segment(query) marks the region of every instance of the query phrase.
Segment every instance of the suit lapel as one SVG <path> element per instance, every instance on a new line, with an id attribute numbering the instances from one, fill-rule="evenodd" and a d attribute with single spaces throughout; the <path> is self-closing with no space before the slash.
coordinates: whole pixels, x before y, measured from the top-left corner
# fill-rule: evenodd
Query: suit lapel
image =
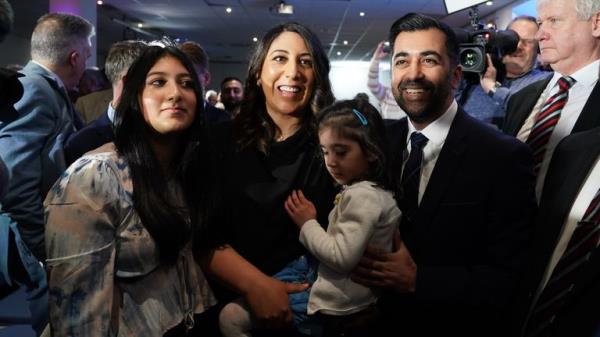
<path id="1" fill-rule="evenodd" d="M 526 87 L 516 94 L 513 99 L 510 100 L 507 113 L 507 118 L 505 123 L 504 132 L 509 135 L 516 136 L 531 113 L 535 105 L 549 82 L 553 78 L 550 75 L 548 78 L 534 83 Z"/>
<path id="2" fill-rule="evenodd" d="M 465 150 L 468 131 L 465 126 L 466 113 L 459 109 L 450 128 L 449 132 L 438 158 L 420 203 L 416 219 L 419 235 L 426 233 L 433 217 L 436 213 L 445 192 L 452 181 L 454 176 L 461 161 L 460 159 Z"/>
<path id="3" fill-rule="evenodd" d="M 385 126 L 390 144 L 390 151 L 392 167 L 392 173 L 394 184 L 396 201 L 398 200 L 401 180 L 404 150 L 407 145 L 408 120 L 406 117 L 398 121 L 394 121 Z"/>
<path id="4" fill-rule="evenodd" d="M 597 282 L 600 272 L 599 265 L 600 267 L 600 247 L 596 247 L 592 254 L 590 259 L 587 263 L 586 268 L 582 270 L 575 283 L 573 298 L 577 297 L 579 293 L 583 292 L 592 282 Z M 582 151 L 586 155 L 585 166 L 580 167 L 579 172 L 582 176 L 580 185 L 588 175 L 600 154 L 600 129 L 597 129 L 582 141 L 582 148 L 587 148 L 589 151 Z"/>
<path id="5" fill-rule="evenodd" d="M 587 177 L 597 158 L 600 153 L 600 133 L 596 129 L 584 137 L 580 137 L 578 144 L 567 152 L 561 153 L 553 159 L 551 167 L 553 172 L 549 171 L 545 183 L 539 219 L 536 223 L 533 252 L 537 255 L 532 256 L 535 270 L 531 270 L 534 277 L 531 284 L 536 287 L 538 286 L 559 239 L 565 222 L 582 185 Z M 576 289 L 581 289 L 585 283 L 600 271 L 589 267 L 578 279 L 576 283 Z M 589 261 L 590 265 L 596 265 L 600 262 L 599 249 L 595 250 L 593 260 L 597 262 Z"/>

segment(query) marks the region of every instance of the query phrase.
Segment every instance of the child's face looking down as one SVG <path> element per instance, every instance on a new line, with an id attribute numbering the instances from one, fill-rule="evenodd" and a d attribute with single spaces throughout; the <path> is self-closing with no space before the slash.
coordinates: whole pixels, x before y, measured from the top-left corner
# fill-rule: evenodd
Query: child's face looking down
<path id="1" fill-rule="evenodd" d="M 327 169 L 336 182 L 343 185 L 349 184 L 354 182 L 365 176 L 369 167 L 369 162 L 373 161 L 372 155 L 365 153 L 357 142 L 351 139 L 341 136 L 330 128 L 326 127 L 319 131 L 319 136 L 321 148 Z"/>

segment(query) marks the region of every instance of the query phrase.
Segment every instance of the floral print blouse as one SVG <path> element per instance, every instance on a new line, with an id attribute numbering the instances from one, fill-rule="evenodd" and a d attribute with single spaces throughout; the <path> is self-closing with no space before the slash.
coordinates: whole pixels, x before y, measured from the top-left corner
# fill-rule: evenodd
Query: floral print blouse
<path id="1" fill-rule="evenodd" d="M 190 243 L 182 249 L 176 262 L 170 266 L 160 262 L 156 244 L 142 223 L 133 207 L 132 194 L 132 182 L 127 164 L 117 155 L 113 144 L 109 143 L 81 158 L 69 167 L 53 187 L 45 200 L 47 267 L 49 282 L 49 307 L 51 328 L 54 336 L 162 336 L 166 331 L 180 323 L 193 324 L 193 314 L 202 312 L 216 302 L 200 268 L 193 257 Z M 173 187 L 171 193 L 177 201 L 178 189 Z"/>

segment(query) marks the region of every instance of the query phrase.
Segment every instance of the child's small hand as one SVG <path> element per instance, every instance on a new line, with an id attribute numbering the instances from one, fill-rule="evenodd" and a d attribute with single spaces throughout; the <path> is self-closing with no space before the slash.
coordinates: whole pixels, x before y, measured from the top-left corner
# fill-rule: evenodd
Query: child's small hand
<path id="1" fill-rule="evenodd" d="M 284 206 L 288 214 L 292 220 L 295 222 L 300 229 L 307 220 L 316 219 L 317 214 L 316 209 L 313 203 L 306 198 L 300 190 L 294 190 L 289 196 L 285 202 Z"/>

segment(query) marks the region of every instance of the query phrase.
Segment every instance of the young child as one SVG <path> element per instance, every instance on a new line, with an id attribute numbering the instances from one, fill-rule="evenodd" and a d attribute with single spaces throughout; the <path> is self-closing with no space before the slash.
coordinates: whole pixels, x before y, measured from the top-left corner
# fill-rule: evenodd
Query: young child
<path id="1" fill-rule="evenodd" d="M 316 210 L 312 202 L 305 198 L 302 191 L 293 191 L 285 203 L 285 209 L 300 229 L 300 241 L 313 256 L 304 256 L 290 264 L 274 277 L 286 274 L 285 281 L 314 282 L 309 290 L 308 302 L 305 294 L 290 294 L 290 302 L 294 316 L 294 325 L 299 331 L 313 336 L 317 335 L 330 336 L 334 335 L 359 336 L 368 335 L 368 322 L 373 316 L 377 295 L 374 290 L 355 283 L 350 278 L 351 273 L 358 263 L 368 245 L 391 252 L 393 238 L 399 222 L 400 212 L 391 192 L 391 175 L 387 153 L 387 141 L 383 121 L 375 108 L 363 98 L 337 102 L 322 111 L 319 120 L 319 140 L 327 169 L 336 182 L 343 188 L 334 200 L 335 206 L 329 215 L 329 223 L 327 231 L 316 220 Z M 220 314 L 220 324 L 224 336 L 249 336 L 252 326 L 249 312 L 241 302 L 235 302 L 226 306 Z M 313 270 L 311 262 L 313 257 L 319 261 L 318 274 L 315 281 L 311 274 Z"/>

